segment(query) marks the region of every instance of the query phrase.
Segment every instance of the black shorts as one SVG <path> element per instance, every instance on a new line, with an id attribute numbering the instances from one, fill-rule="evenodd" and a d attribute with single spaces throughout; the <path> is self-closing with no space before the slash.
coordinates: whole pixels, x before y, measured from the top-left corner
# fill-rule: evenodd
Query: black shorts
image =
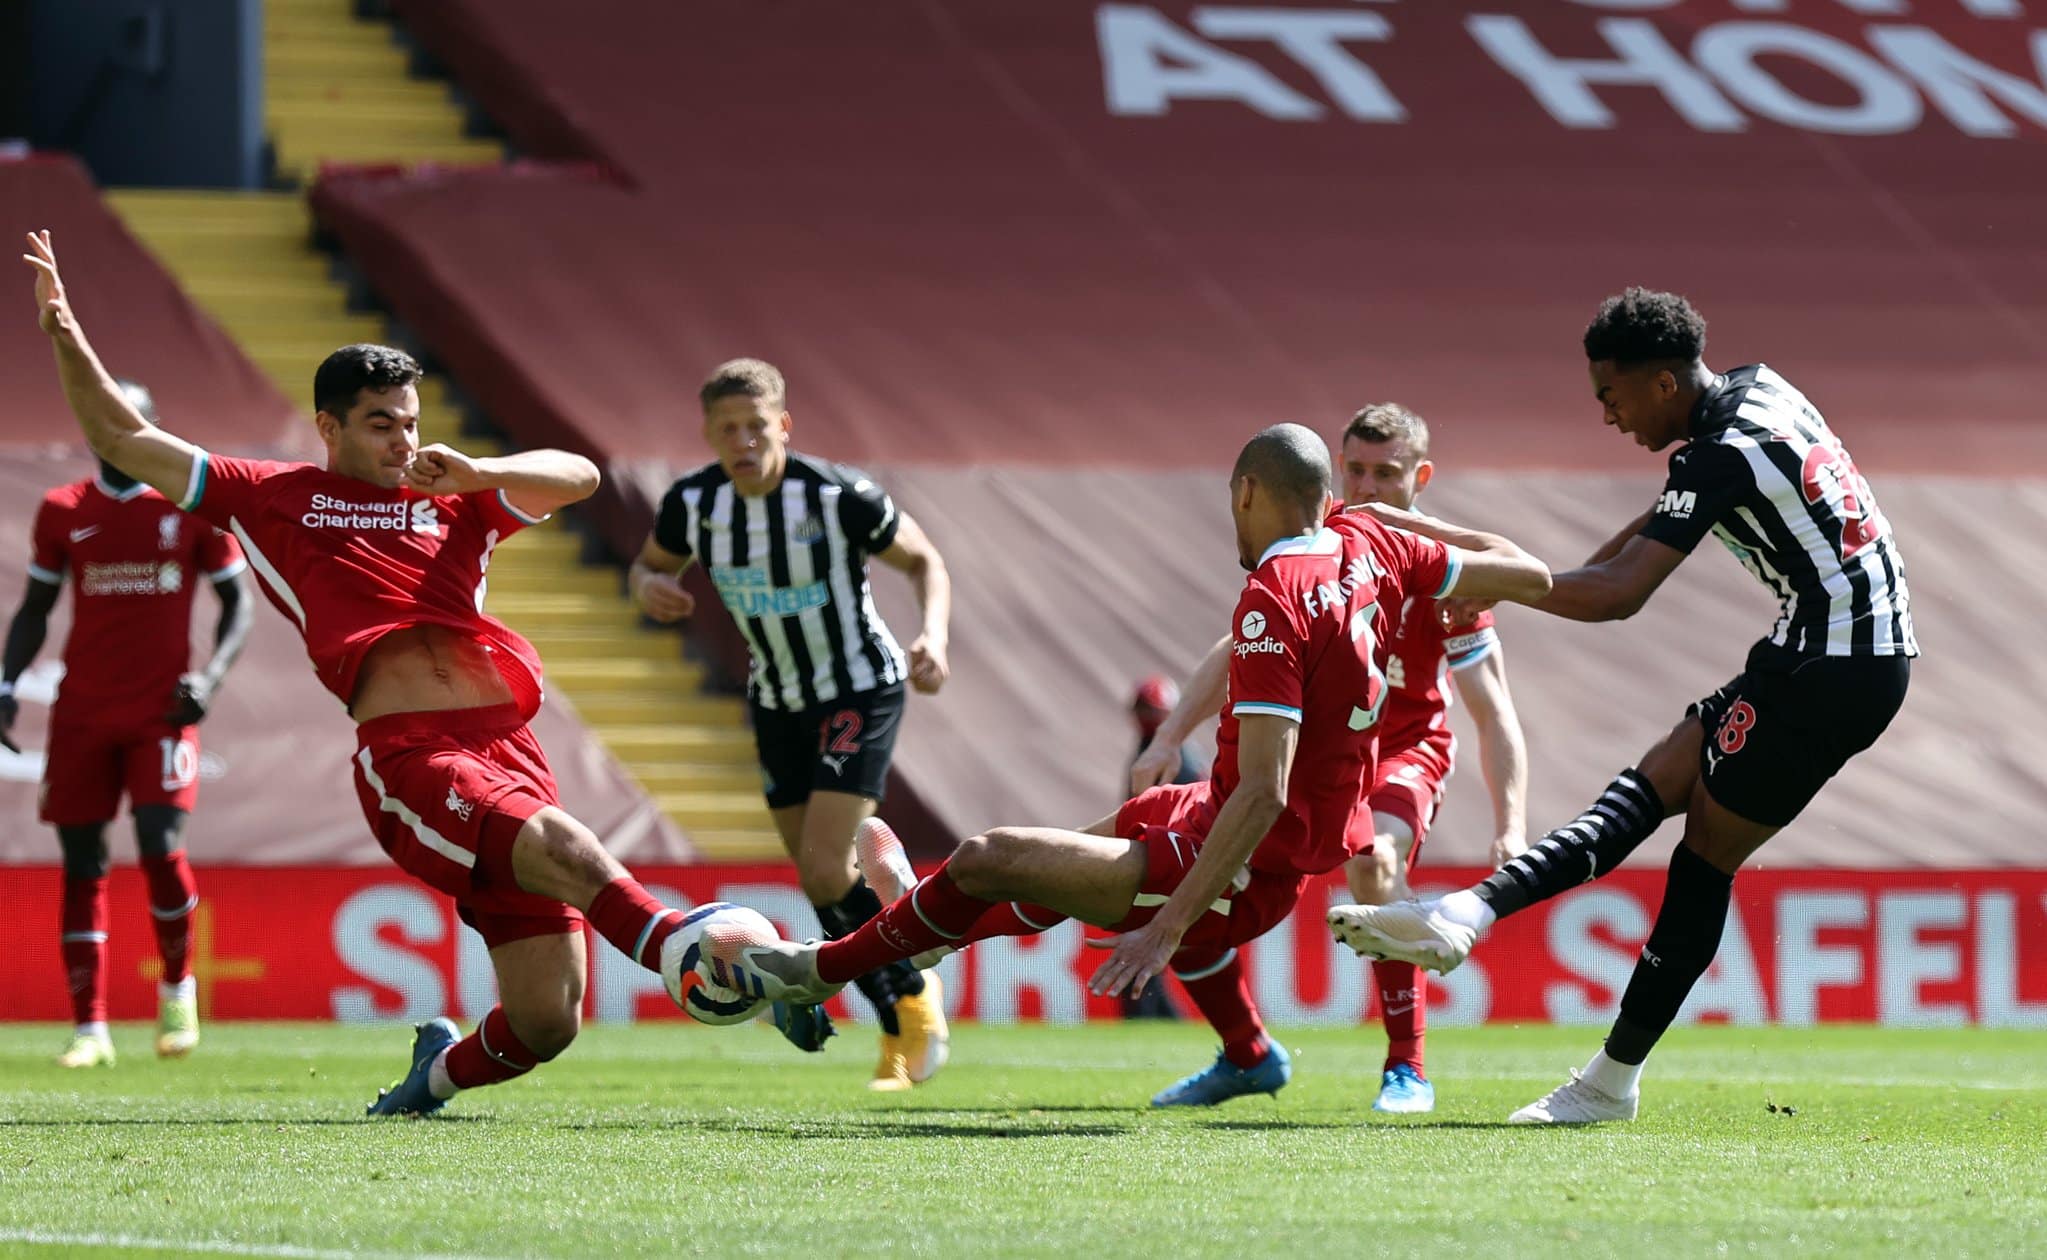
<path id="1" fill-rule="evenodd" d="M 814 791 L 845 792 L 881 802 L 906 698 L 903 686 L 898 684 L 847 696 L 800 711 L 769 710 L 753 703 L 751 709 L 766 801 L 771 809 L 804 804 Z"/>
<path id="2" fill-rule="evenodd" d="M 1744 672 L 1687 710 L 1705 729 L 1700 765 L 1702 780 L 1713 799 L 1725 809 L 1753 822 L 1780 827 L 1790 823 L 1850 758 L 1874 744 L 1900 708 L 1909 684 L 1911 658 L 1891 657 L 1826 657 L 1777 665 L 1751 660 Z"/>

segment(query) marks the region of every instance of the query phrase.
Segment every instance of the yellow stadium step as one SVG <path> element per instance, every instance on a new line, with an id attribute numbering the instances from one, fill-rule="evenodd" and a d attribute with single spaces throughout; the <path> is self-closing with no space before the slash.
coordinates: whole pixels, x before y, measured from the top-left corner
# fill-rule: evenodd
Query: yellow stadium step
<path id="1" fill-rule="evenodd" d="M 684 727 L 653 724 L 593 725 L 615 756 L 626 763 L 702 763 L 752 765 L 757 763 L 757 753 L 751 732 L 742 727 Z"/>
<path id="2" fill-rule="evenodd" d="M 773 830 L 760 831 L 728 832 L 689 828 L 687 819 L 677 818 L 678 825 L 683 826 L 703 859 L 710 862 L 762 862 L 783 860 L 787 854 Z"/>
<path id="3" fill-rule="evenodd" d="M 625 767 L 649 792 L 713 791 L 731 793 L 760 793 L 761 781 L 758 765 L 750 763 L 695 763 L 679 762 L 631 763 Z"/>
<path id="4" fill-rule="evenodd" d="M 732 697 L 690 692 L 667 694 L 652 692 L 614 692 L 585 687 L 572 693 L 570 697 L 587 723 L 600 726 L 641 725 L 664 723 L 709 723 L 737 728 L 745 721 L 745 703 Z"/>
<path id="5" fill-rule="evenodd" d="M 653 794 L 657 805 L 686 829 L 731 830 L 746 828 L 771 829 L 772 821 L 761 793 L 757 790 L 750 792 L 662 792 Z"/>
<path id="6" fill-rule="evenodd" d="M 601 689 L 637 686 L 681 686 L 692 689 L 701 687 L 702 667 L 686 661 L 636 658 L 610 658 L 594 657 L 568 660 L 552 664 L 549 672 L 563 688 L 572 691 L 578 686 Z M 517 624 L 507 617 L 508 624 Z"/>

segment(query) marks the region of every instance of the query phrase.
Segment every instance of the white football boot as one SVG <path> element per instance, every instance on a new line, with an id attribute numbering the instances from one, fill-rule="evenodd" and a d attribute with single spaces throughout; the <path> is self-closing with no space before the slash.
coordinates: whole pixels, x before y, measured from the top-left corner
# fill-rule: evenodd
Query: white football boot
<path id="1" fill-rule="evenodd" d="M 1639 1094 L 1619 1099 L 1600 1089 L 1576 1069 L 1572 1069 L 1569 1080 L 1539 1099 L 1513 1112 L 1508 1118 L 1508 1124 L 1577 1125 L 1613 1122 L 1633 1121 L 1638 1115 Z"/>
<path id="2" fill-rule="evenodd" d="M 1407 900 L 1387 905 L 1344 905 L 1331 908 L 1326 919 L 1336 939 L 1362 955 L 1407 962 L 1446 975 L 1463 962 L 1477 941 L 1477 932 L 1436 912 L 1437 900 L 1423 901 Z"/>

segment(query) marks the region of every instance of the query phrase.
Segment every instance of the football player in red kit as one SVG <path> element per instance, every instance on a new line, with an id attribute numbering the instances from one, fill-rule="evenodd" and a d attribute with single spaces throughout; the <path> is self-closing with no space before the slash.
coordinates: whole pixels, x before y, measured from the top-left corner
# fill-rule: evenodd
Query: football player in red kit
<path id="1" fill-rule="evenodd" d="M 73 1007 L 74 1035 L 57 1062 L 66 1067 L 112 1066 L 116 1058 L 107 1027 L 108 825 L 128 798 L 161 959 L 156 1050 L 161 1057 L 184 1057 L 199 1041 L 196 994 L 189 966 L 190 925 L 199 891 L 181 839 L 198 792 L 199 722 L 246 639 L 255 606 L 246 598 L 245 563 L 235 540 L 181 511 L 159 494 L 104 462 L 96 476 L 54 488 L 45 495 L 35 518 L 27 588 L 9 628 L 0 669 L 0 742 L 12 748 L 11 729 L 18 712 L 15 684 L 44 644 L 49 616 L 67 580 L 73 591 L 72 623 L 64 652 L 65 671 L 50 717 L 40 815 L 58 831 L 63 856 L 60 943 Z M 212 653 L 200 670 L 190 670 L 192 605 L 201 577 L 212 585 L 222 604 Z M 146 417 L 155 415 L 149 392 L 133 382 L 118 383 L 131 406 Z"/>
<path id="2" fill-rule="evenodd" d="M 327 466 L 240 459 L 210 453 L 152 424 L 129 404 L 92 352 L 65 295 L 49 234 L 29 236 L 40 324 L 52 341 L 66 396 L 96 454 L 238 538 L 271 601 L 300 632 L 317 675 L 358 724 L 353 784 L 373 835 L 401 869 L 454 899 L 462 917 L 489 945 L 500 1001 L 467 1039 L 445 1018 L 420 1025 L 407 1075 L 368 1108 L 374 1116 L 436 1111 L 460 1089 L 511 1080 L 564 1051 L 578 1033 L 586 967 L 583 921 L 634 961 L 660 973 L 678 1005 L 695 984 L 681 964 L 684 914 L 653 899 L 583 824 L 561 809 L 546 758 L 527 725 L 541 702 L 540 662 L 530 643 L 483 611 L 485 574 L 493 549 L 505 537 L 596 490 L 599 470 L 583 456 L 545 449 L 482 460 L 417 440 L 419 365 L 401 351 L 373 344 L 342 347 L 314 375 L 315 425 L 327 452 Z"/>

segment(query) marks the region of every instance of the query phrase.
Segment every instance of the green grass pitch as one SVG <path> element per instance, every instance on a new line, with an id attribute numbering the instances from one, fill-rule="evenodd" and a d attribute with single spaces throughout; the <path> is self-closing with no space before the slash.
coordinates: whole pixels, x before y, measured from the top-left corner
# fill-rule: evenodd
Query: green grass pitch
<path id="1" fill-rule="evenodd" d="M 1003 1256 L 1443 1256 L 1897 1254 L 2016 1257 L 2047 1254 L 2047 1032 L 1689 1029 L 1673 1033 L 1652 1063 L 1638 1123 L 1590 1130 L 1523 1130 L 1499 1123 L 1509 1110 L 1549 1089 L 1597 1045 L 1597 1029 L 1437 1029 L 1430 1042 L 1440 1107 L 1432 1116 L 1389 1120 L 1371 1114 L 1380 1046 L 1374 1030 L 1281 1031 L 1296 1056 L 1295 1082 L 1276 1099 L 1245 1099 L 1202 1112 L 1150 1113 L 1148 1096 L 1214 1053 L 1203 1027 L 1146 1023 L 1075 1028 L 961 1026 L 951 1069 L 908 1096 L 865 1092 L 874 1034 L 851 1028 L 822 1055 L 800 1056 L 764 1028 L 592 1027 L 562 1060 L 515 1084 L 463 1095 L 434 1121 L 364 1122 L 362 1105 L 401 1068 L 408 1028 L 214 1024 L 192 1060 L 159 1064 L 140 1025 L 116 1028 L 120 1067 L 79 1073 L 52 1067 L 62 1028 L 0 1024 L 0 1255 L 511 1256 L 765 1255 L 782 1257 Z"/>

